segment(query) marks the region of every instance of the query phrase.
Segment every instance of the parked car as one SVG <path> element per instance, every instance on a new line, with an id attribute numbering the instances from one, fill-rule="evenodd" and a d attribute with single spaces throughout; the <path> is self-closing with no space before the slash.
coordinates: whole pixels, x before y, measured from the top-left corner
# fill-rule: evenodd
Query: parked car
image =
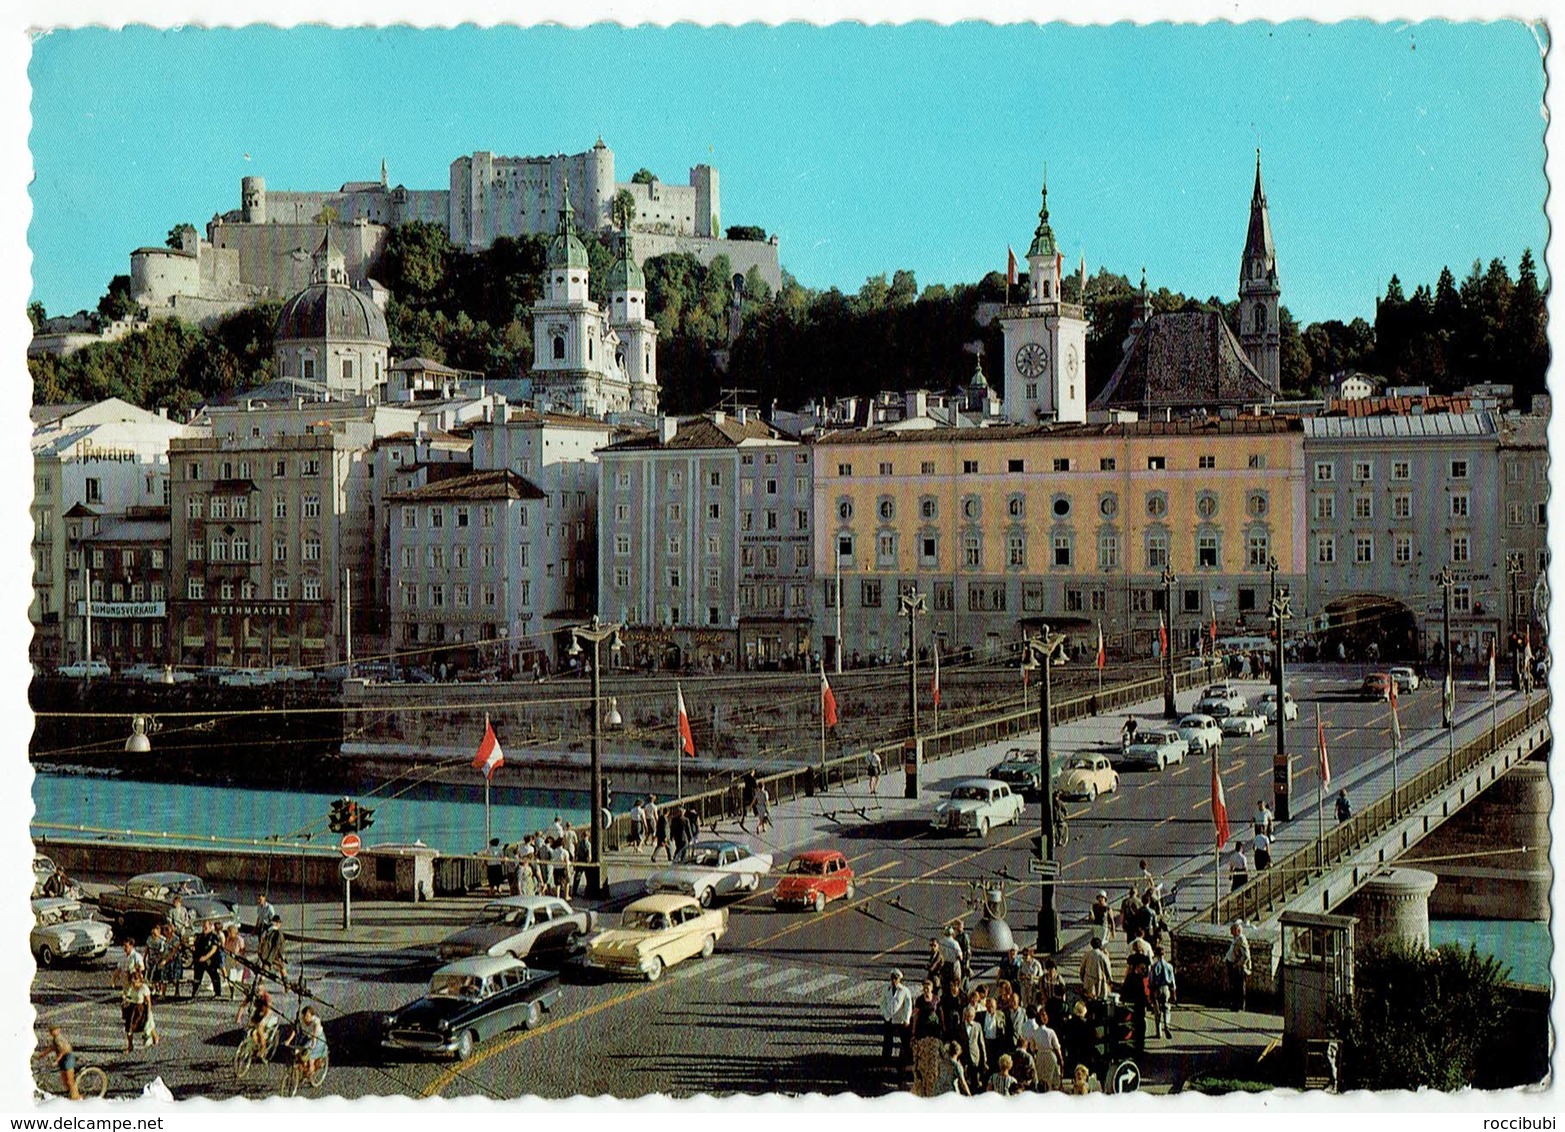
<path id="1" fill-rule="evenodd" d="M 425 995 L 385 1016 L 382 1022 L 383 1045 L 399 1050 L 454 1055 L 459 1061 L 468 1059 L 481 1041 L 517 1027 L 535 1029 L 562 994 L 557 971 L 532 969 L 520 960 L 507 956 L 483 956 L 464 959 L 436 970 Z"/>
<path id="2" fill-rule="evenodd" d="M 1249 706 L 1246 697 L 1230 684 L 1216 684 L 1207 688 L 1196 705 L 1195 711 L 1216 716 L 1215 707 L 1223 707 L 1230 711 L 1243 711 Z"/>
<path id="3" fill-rule="evenodd" d="M 231 925 L 238 926 L 240 921 L 233 905 L 214 894 L 200 878 L 188 873 L 170 872 L 143 873 L 128 880 L 123 890 L 103 892 L 98 899 L 100 912 L 112 920 L 117 936 L 131 938 L 139 942 L 145 939 L 154 924 L 162 922 L 172 909 L 174 896 L 179 895 L 197 927 L 205 920 L 212 919 L 220 931 Z"/>
<path id="4" fill-rule="evenodd" d="M 1186 741 L 1189 750 L 1204 754 L 1221 747 L 1223 738 L 1221 728 L 1211 715 L 1199 713 L 1191 713 L 1180 719 L 1177 726 L 1177 734 Z"/>
<path id="5" fill-rule="evenodd" d="M 1360 688 L 1360 698 L 1369 701 L 1386 701 L 1390 698 L 1391 676 L 1387 673 L 1372 673 L 1364 678 Z"/>
<path id="6" fill-rule="evenodd" d="M 807 907 L 821 913 L 831 899 L 853 899 L 855 891 L 853 868 L 842 852 L 835 850 L 807 850 L 794 855 L 772 893 L 774 905 L 778 907 Z"/>
<path id="7" fill-rule="evenodd" d="M 1258 735 L 1267 729 L 1267 719 L 1257 712 L 1246 710 L 1233 712 L 1225 716 L 1218 723 L 1225 735 L 1248 737 Z"/>
<path id="8" fill-rule="evenodd" d="M 62 959 L 93 959 L 105 955 L 112 940 L 112 929 L 109 924 L 96 920 L 79 900 L 64 898 L 39 898 L 31 901 L 34 924 L 30 934 L 30 947 L 39 965 L 47 968 Z"/>
<path id="9" fill-rule="evenodd" d="M 620 927 L 603 931 L 590 941 L 585 960 L 586 965 L 615 975 L 638 975 L 650 982 L 658 980 L 667 968 L 694 956 L 710 957 L 718 941 L 728 930 L 729 909 L 704 909 L 693 897 L 666 893 L 640 898 L 624 908 Z"/>
<path id="10" fill-rule="evenodd" d="M 1178 730 L 1169 728 L 1138 731 L 1136 740 L 1128 747 L 1123 762 L 1128 765 L 1153 767 L 1162 771 L 1169 763 L 1183 762 L 1189 750 L 1189 743 L 1182 738 Z"/>
<path id="11" fill-rule="evenodd" d="M 683 893 L 694 897 L 703 908 L 709 907 L 716 896 L 757 891 L 762 877 L 770 873 L 773 857 L 771 853 L 754 853 L 744 844 L 723 840 L 703 840 L 684 847 L 670 867 L 651 874 L 646 883 L 647 893 L 668 892 Z"/>
<path id="12" fill-rule="evenodd" d="M 99 659 L 93 659 L 74 662 L 62 665 L 56 670 L 57 675 L 70 678 L 97 678 L 110 676 L 111 669 L 109 664 Z"/>
<path id="13" fill-rule="evenodd" d="M 1258 713 L 1269 722 L 1275 722 L 1277 717 L 1276 690 L 1266 691 L 1261 697 L 1257 709 Z M 1297 720 L 1299 712 L 1298 706 L 1290 693 L 1284 692 L 1283 713 L 1285 721 L 1293 721 Z"/>
<path id="14" fill-rule="evenodd" d="M 1060 793 L 1063 798 L 1093 800 L 1101 793 L 1117 792 L 1119 784 L 1119 775 L 1112 767 L 1107 757 L 1102 755 L 1078 755 L 1071 758 L 1060 781 Z"/>
<path id="15" fill-rule="evenodd" d="M 936 805 L 929 827 L 936 832 L 976 833 L 986 839 L 991 828 L 1018 822 L 1024 809 L 1024 801 L 1021 795 L 1013 792 L 1007 783 L 990 778 L 972 778 L 958 781 L 951 789 L 946 799 Z"/>
<path id="16" fill-rule="evenodd" d="M 574 910 L 561 898 L 542 896 L 513 896 L 494 901 L 483 908 L 478 923 L 449 935 L 437 945 L 437 955 L 446 962 L 477 955 L 502 956 L 527 959 L 540 955 L 568 957 L 579 951 L 588 937 L 599 927 L 597 912 Z"/>
<path id="17" fill-rule="evenodd" d="M 1396 666 L 1389 669 L 1388 676 L 1395 682 L 1399 692 L 1407 692 L 1416 691 L 1420 686 L 1421 682 L 1420 678 L 1412 668 L 1407 666 Z"/>

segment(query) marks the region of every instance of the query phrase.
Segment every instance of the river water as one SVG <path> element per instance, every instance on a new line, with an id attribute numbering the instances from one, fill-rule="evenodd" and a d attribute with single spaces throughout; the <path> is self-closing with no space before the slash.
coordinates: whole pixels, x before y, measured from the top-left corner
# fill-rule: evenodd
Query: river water
<path id="1" fill-rule="evenodd" d="M 1493 956 L 1503 965 L 1510 968 L 1509 981 L 1538 986 L 1550 986 L 1550 967 L 1553 945 L 1548 923 L 1531 921 L 1467 920 L 1432 920 L 1430 924 L 1430 939 L 1433 946 L 1450 943 L 1472 946 L 1481 954 Z"/>
<path id="2" fill-rule="evenodd" d="M 313 833 L 312 843 L 334 845 L 338 836 L 325 831 L 332 794 L 196 785 L 71 774 L 41 773 L 35 775 L 33 833 L 39 837 L 82 836 L 50 825 L 86 826 L 95 831 L 110 830 L 127 840 L 145 841 L 150 833 L 175 844 L 184 844 L 281 839 L 291 842 L 305 832 Z M 485 824 L 482 780 L 474 787 L 423 786 L 393 798 L 360 793 L 353 797 L 374 811 L 374 826 L 362 834 L 366 845 L 421 841 L 446 853 L 467 853 L 483 848 Z M 580 826 L 589 820 L 586 791 L 495 789 L 490 809 L 494 836 L 506 842 L 546 827 L 557 815 Z"/>

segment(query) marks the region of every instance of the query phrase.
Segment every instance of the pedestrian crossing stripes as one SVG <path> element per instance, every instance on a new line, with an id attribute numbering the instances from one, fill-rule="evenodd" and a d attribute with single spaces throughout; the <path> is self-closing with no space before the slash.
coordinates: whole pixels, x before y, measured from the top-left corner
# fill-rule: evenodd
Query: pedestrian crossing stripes
<path id="1" fill-rule="evenodd" d="M 825 987 L 841 982 L 847 981 L 846 976 L 835 974 L 828 974 L 798 985 L 792 988 L 795 993 L 801 995 L 811 995 Z"/>
<path id="2" fill-rule="evenodd" d="M 749 984 L 752 989 L 765 989 L 786 981 L 792 981 L 798 978 L 799 972 L 793 968 L 785 968 L 768 975 L 757 979 Z M 796 992 L 796 988 L 789 988 Z"/>
<path id="3" fill-rule="evenodd" d="M 823 971 L 819 968 L 793 965 L 780 966 L 764 960 L 743 958 L 729 954 L 714 957 L 700 967 L 700 982 L 712 986 L 741 983 L 749 990 L 764 991 L 817 1001 L 826 1000 L 842 1005 L 866 1004 L 874 1000 L 880 988 L 875 982 L 846 973 Z"/>

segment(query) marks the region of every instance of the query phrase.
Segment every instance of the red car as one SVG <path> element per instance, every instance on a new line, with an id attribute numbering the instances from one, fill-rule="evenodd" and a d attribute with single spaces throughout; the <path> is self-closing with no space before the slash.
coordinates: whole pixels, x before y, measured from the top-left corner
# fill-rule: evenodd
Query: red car
<path id="1" fill-rule="evenodd" d="M 785 873 L 772 892 L 776 907 L 808 907 L 817 912 L 823 911 L 829 900 L 854 896 L 854 872 L 842 852 L 834 850 L 812 850 L 797 853 L 789 863 Z"/>

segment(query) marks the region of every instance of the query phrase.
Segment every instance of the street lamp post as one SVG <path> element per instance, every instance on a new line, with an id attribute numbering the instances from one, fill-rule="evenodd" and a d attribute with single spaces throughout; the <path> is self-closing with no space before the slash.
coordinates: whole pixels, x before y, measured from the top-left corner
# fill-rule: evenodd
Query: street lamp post
<path id="1" fill-rule="evenodd" d="M 1041 843 L 1043 850 L 1043 876 L 1041 902 L 1038 917 L 1038 950 L 1050 955 L 1058 949 L 1059 919 L 1055 903 L 1055 879 L 1058 875 L 1053 822 L 1053 803 L 1054 793 L 1051 754 L 1051 675 L 1053 658 L 1064 645 L 1065 635 L 1052 633 L 1048 625 L 1042 625 L 1038 635 L 1023 642 L 1028 654 L 1027 666 L 1039 671 L 1040 719 L 1040 753 L 1042 794 L 1040 804 Z"/>
<path id="2" fill-rule="evenodd" d="M 588 888 L 589 895 L 601 898 L 606 892 L 603 862 L 604 839 L 602 785 L 602 720 L 600 646 L 603 641 L 611 640 L 611 650 L 617 652 L 622 647 L 619 637 L 620 625 L 602 622 L 595 614 L 588 625 L 571 627 L 572 644 L 569 651 L 574 657 L 582 654 L 581 642 L 586 641 L 591 645 L 591 695 L 592 703 L 590 779 L 590 837 L 592 868 Z"/>
<path id="3" fill-rule="evenodd" d="M 1164 594 L 1164 613 L 1167 623 L 1167 644 L 1164 650 L 1164 716 L 1169 719 L 1176 719 L 1178 715 L 1175 705 L 1175 691 L 1173 661 L 1175 637 L 1173 614 L 1172 589 L 1177 580 L 1170 567 L 1166 564 L 1161 577 Z"/>
<path id="4" fill-rule="evenodd" d="M 1454 579 L 1450 566 L 1445 566 L 1436 577 L 1437 584 L 1443 589 L 1443 602 L 1445 678 L 1442 690 L 1442 726 L 1449 730 L 1453 727 L 1455 686 L 1454 679 L 1454 651 L 1451 632 L 1452 594 Z"/>
<path id="5" fill-rule="evenodd" d="M 904 769 L 911 765 L 914 772 L 905 776 L 905 797 L 915 799 L 919 798 L 919 733 L 916 618 L 927 611 L 927 603 L 924 595 L 919 592 L 915 584 L 910 584 L 899 598 L 899 615 L 907 618 L 908 625 L 910 730 L 912 750 L 904 755 Z"/>
<path id="6" fill-rule="evenodd" d="M 1519 642 L 1519 580 L 1525 568 L 1523 555 L 1519 552 L 1512 552 L 1507 557 L 1507 570 L 1510 586 L 1509 628 L 1511 651 L 1513 660 L 1520 656 Z"/>
<path id="7" fill-rule="evenodd" d="M 1291 765 L 1286 744 L 1285 660 L 1283 642 L 1286 621 L 1291 619 L 1291 594 L 1285 589 L 1279 590 L 1277 579 L 1279 565 L 1275 557 L 1270 557 L 1268 563 L 1271 580 L 1272 595 L 1269 611 L 1275 630 L 1274 688 L 1277 712 L 1276 751 L 1274 758 L 1274 814 L 1278 821 L 1291 820 Z"/>

